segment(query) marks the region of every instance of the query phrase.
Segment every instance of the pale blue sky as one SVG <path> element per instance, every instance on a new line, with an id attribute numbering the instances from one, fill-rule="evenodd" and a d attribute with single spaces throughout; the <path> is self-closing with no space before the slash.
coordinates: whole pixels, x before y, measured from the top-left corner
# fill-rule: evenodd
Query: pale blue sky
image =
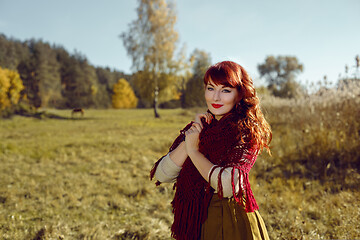
<path id="1" fill-rule="evenodd" d="M 210 52 L 213 63 L 224 60 L 233 60 L 243 65 L 258 83 L 259 74 L 256 66 L 264 61 L 267 55 L 295 55 L 305 67 L 304 72 L 298 76 L 299 80 L 319 81 L 326 74 L 330 81 L 337 81 L 339 73 L 344 74 L 345 63 L 353 67 L 355 55 L 360 54 L 360 0 L 256 0 L 252 1 L 234 0 L 177 0 L 177 7 L 178 20 L 176 27 L 180 36 L 179 47 L 186 43 L 188 55 L 196 48 Z M 128 24 L 136 18 L 137 0 L 63 0 L 59 1 L 51 0 L 0 0 L 0 32 L 7 36 L 22 40 L 33 38 L 64 46 L 69 52 L 73 53 L 75 49 L 85 55 L 91 64 L 98 66 L 108 66 L 131 74 L 131 60 L 127 55 L 119 34 L 128 29 Z"/>

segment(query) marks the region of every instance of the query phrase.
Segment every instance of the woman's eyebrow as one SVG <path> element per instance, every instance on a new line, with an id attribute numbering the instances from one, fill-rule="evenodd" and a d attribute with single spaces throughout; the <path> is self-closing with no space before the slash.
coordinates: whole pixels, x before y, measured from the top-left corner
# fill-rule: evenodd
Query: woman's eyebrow
<path id="1" fill-rule="evenodd" d="M 222 89 L 225 88 L 233 88 L 228 86 L 222 85 L 221 89 L 222 87 Z M 215 87 L 212 83 L 208 83 L 209 86 Z M 218 86 L 218 85 L 217 84 L 217 86 Z"/>

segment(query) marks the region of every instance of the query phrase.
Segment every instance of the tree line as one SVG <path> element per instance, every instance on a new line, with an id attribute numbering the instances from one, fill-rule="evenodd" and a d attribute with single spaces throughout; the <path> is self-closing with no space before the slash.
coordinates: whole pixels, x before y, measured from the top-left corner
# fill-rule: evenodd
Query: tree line
<path id="1" fill-rule="evenodd" d="M 17 91 L 9 86 L 10 78 L 3 74 L 2 86 L 3 98 L 10 98 L 10 92 L 18 91 L 19 101 L 24 102 L 35 108 L 43 107 L 58 108 L 128 108 L 133 107 L 146 108 L 153 107 L 155 116 L 159 118 L 158 107 L 167 108 L 205 106 L 202 92 L 204 91 L 202 78 L 206 70 L 212 63 L 210 53 L 196 48 L 187 59 L 184 47 L 178 49 L 178 34 L 175 28 L 176 19 L 175 0 L 138 0 L 137 18 L 130 23 L 128 30 L 120 34 L 128 54 L 132 60 L 133 73 L 129 75 L 107 68 L 95 67 L 90 64 L 85 56 L 78 52 L 70 54 L 63 47 L 34 39 L 22 41 L 7 38 L 4 34 L 0 35 L 0 67 L 8 71 L 14 71 L 18 73 L 23 85 L 18 85 Z M 296 75 L 303 70 L 303 65 L 299 63 L 296 57 L 288 56 L 268 56 L 263 64 L 258 65 L 260 75 L 268 81 L 267 92 L 281 97 L 296 97 L 300 86 L 295 80 Z"/>
<path id="2" fill-rule="evenodd" d="M 106 68 L 92 66 L 84 55 L 78 52 L 71 54 L 61 46 L 34 39 L 22 41 L 0 34 L 0 109 L 8 108 L 20 102 L 25 103 L 34 108 L 57 108 L 61 109 L 74 108 L 115 108 L 152 107 L 153 98 L 151 88 L 150 76 L 144 71 L 140 70 L 130 75 L 119 71 Z M 204 51 L 196 50 L 191 56 L 189 62 L 194 69 L 188 66 L 187 69 L 183 68 L 183 75 L 176 75 L 172 73 L 160 74 L 158 78 L 161 94 L 159 103 L 161 107 L 199 106 L 202 103 L 190 98 L 192 88 L 186 85 L 193 86 L 193 82 L 201 83 L 201 75 L 211 62 L 210 55 Z M 189 72 L 198 72 L 193 75 Z M 196 99 L 197 94 L 193 93 Z"/>
<path id="3" fill-rule="evenodd" d="M 2 34 L 0 36 L 0 67 L 4 70 L 18 73 L 23 85 L 20 91 L 21 96 L 21 100 L 36 108 L 42 107 L 57 108 L 106 108 L 111 107 L 112 102 L 113 86 L 119 79 L 124 79 L 131 80 L 131 76 L 119 71 L 108 69 L 110 68 L 95 67 L 90 64 L 85 56 L 77 52 L 71 54 L 61 46 L 34 39 L 24 41 L 20 41 L 12 38 L 8 38 Z M 4 93 L 6 85 L 5 75 L 3 74 L 0 83 Z"/>
<path id="4" fill-rule="evenodd" d="M 187 60 L 184 53 L 176 60 L 167 59 L 171 67 L 160 67 L 160 63 L 154 63 L 153 67 L 145 66 L 136 68 L 133 74 L 126 74 L 120 71 L 99 67 L 95 67 L 90 64 L 85 56 L 78 52 L 71 54 L 61 46 L 34 39 L 22 41 L 12 38 L 8 38 L 1 33 L 0 38 L 0 100 L 1 110 L 21 101 L 35 108 L 57 108 L 61 109 L 72 108 L 131 108 L 135 107 L 146 108 L 152 107 L 156 104 L 163 108 L 188 107 L 205 106 L 204 100 L 202 96 L 203 87 L 202 78 L 206 70 L 212 63 L 210 53 L 196 48 Z M 268 79 L 269 84 L 268 88 L 275 94 L 279 94 L 289 80 L 294 81 L 294 73 L 302 70 L 302 66 L 295 57 L 277 57 L 269 56 L 263 64 L 259 65 L 259 72 Z M 158 90 L 156 103 L 154 102 L 155 94 L 154 89 Z M 150 70 L 155 66 L 157 70 L 162 69 L 161 71 Z M 288 92 L 284 96 L 292 97 Z M 134 60 L 140 59 L 138 54 Z M 286 66 L 285 70 L 278 66 Z"/>

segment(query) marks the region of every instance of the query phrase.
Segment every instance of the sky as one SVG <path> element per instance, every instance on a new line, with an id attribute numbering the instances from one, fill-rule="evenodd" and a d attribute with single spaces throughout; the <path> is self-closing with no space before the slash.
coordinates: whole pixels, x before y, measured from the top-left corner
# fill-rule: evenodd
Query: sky
<path id="1" fill-rule="evenodd" d="M 335 83 L 340 75 L 345 76 L 345 64 L 350 67 L 349 75 L 355 71 L 355 56 L 360 54 L 360 0 L 255 0 L 251 1 L 239 0 L 176 0 L 177 23 L 175 27 L 179 34 L 179 48 L 186 46 L 187 57 L 196 49 L 209 52 L 213 63 L 225 60 L 232 60 L 242 65 L 250 74 L 256 83 L 262 82 L 258 73 L 257 66 L 265 61 L 266 57 L 270 55 L 283 55 L 296 56 L 304 66 L 304 71 L 296 78 L 302 83 L 319 81 L 326 75 L 328 80 Z M 0 34 L 23 41 L 32 38 L 62 46 L 71 53 L 78 52 L 86 56 L 89 62 L 94 66 L 109 67 L 130 74 L 132 62 L 125 49 L 119 35 L 123 32 L 128 30 L 128 25 L 137 18 L 136 11 L 138 0 L 63 0 L 59 1 L 51 0 L 0 0 Z"/>

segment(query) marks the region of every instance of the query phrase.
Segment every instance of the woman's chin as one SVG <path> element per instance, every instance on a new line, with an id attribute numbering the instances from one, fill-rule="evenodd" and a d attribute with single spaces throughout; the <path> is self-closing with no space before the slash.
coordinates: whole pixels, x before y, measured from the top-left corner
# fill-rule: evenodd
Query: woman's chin
<path id="1" fill-rule="evenodd" d="M 224 115 L 230 111 L 226 111 L 225 109 L 216 109 L 212 108 L 211 110 L 210 108 L 210 112 L 214 114 L 216 116 L 220 116 L 220 117 Z"/>
<path id="2" fill-rule="evenodd" d="M 225 113 L 223 113 L 220 111 L 211 111 L 215 117 L 215 119 L 219 120 L 221 117 L 225 115 Z"/>

